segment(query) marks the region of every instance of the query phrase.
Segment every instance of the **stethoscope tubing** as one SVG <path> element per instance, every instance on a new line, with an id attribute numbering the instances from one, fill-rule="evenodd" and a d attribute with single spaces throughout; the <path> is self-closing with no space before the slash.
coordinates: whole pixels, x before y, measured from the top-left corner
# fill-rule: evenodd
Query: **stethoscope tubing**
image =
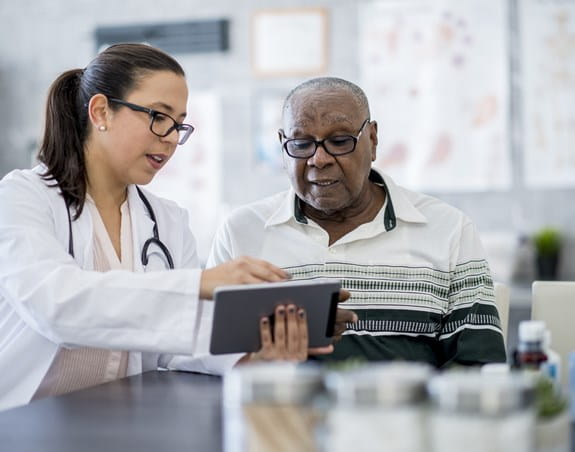
<path id="1" fill-rule="evenodd" d="M 147 266 L 149 260 L 148 251 L 149 247 L 153 244 L 159 247 L 166 259 L 169 269 L 175 269 L 173 259 L 169 250 L 165 244 L 160 240 L 157 220 L 153 209 L 149 201 L 140 188 L 136 186 L 137 192 L 154 224 L 153 229 L 153 236 L 145 241 L 141 253 L 141 261 L 143 266 Z M 68 253 L 74 258 L 74 248 L 72 226 L 72 221 L 68 204 L 66 201 L 66 208 L 68 219 L 69 232 Z"/>

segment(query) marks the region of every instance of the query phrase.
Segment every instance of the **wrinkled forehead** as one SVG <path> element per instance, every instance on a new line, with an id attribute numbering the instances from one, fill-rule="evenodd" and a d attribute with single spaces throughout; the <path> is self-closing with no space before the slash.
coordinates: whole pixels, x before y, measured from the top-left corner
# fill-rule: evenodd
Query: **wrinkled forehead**
<path id="1" fill-rule="evenodd" d="M 286 104 L 283 110 L 283 126 L 285 130 L 306 128 L 312 125 L 328 126 L 341 125 L 354 126 L 361 116 L 361 108 L 358 102 L 349 91 L 342 89 L 305 89 L 294 94 Z"/>

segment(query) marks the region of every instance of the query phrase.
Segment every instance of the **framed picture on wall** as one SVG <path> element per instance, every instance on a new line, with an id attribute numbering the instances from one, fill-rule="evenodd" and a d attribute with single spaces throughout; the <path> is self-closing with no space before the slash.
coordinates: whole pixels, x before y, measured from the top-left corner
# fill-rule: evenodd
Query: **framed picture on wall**
<path id="1" fill-rule="evenodd" d="M 298 76 L 317 75 L 326 72 L 328 61 L 328 16 L 325 8 L 291 8 L 287 9 L 261 10 L 256 12 L 252 19 L 251 35 L 252 44 L 251 48 L 253 69 L 256 76 Z"/>

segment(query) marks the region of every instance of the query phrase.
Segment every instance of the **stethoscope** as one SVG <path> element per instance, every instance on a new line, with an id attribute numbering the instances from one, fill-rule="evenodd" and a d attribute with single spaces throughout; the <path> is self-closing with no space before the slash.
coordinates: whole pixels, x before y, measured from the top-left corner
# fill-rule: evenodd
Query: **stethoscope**
<path id="1" fill-rule="evenodd" d="M 153 209 L 149 201 L 139 187 L 136 186 L 137 192 L 154 224 L 153 229 L 153 236 L 146 240 L 142 248 L 141 257 L 142 266 L 147 266 L 149 260 L 148 251 L 149 247 L 154 244 L 162 251 L 168 264 L 169 269 L 174 269 L 173 259 L 170 252 L 164 243 L 160 240 L 159 236 L 157 220 Z M 72 224 L 69 206 L 66 204 L 68 218 L 69 230 L 69 240 L 68 251 L 71 256 L 74 257 L 73 235 L 72 230 Z"/>

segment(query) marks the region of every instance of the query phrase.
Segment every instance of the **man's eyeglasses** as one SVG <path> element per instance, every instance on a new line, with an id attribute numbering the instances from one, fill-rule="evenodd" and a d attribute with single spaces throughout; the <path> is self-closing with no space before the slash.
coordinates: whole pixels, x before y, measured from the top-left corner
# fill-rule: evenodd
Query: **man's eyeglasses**
<path id="1" fill-rule="evenodd" d="M 282 130 L 281 133 L 284 139 L 283 148 L 291 158 L 305 159 L 311 158 L 321 144 L 327 153 L 333 156 L 341 156 L 353 152 L 366 124 L 370 121 L 368 117 L 362 124 L 356 136 L 347 135 L 331 136 L 319 141 L 301 138 L 286 139 Z"/>
<path id="2" fill-rule="evenodd" d="M 178 144 L 180 145 L 184 144 L 195 129 L 191 124 L 179 123 L 167 114 L 122 100 L 114 98 L 108 98 L 109 101 L 115 103 L 125 106 L 135 111 L 144 112 L 150 116 L 150 131 L 154 134 L 160 137 L 165 137 L 175 130 L 178 132 Z"/>

